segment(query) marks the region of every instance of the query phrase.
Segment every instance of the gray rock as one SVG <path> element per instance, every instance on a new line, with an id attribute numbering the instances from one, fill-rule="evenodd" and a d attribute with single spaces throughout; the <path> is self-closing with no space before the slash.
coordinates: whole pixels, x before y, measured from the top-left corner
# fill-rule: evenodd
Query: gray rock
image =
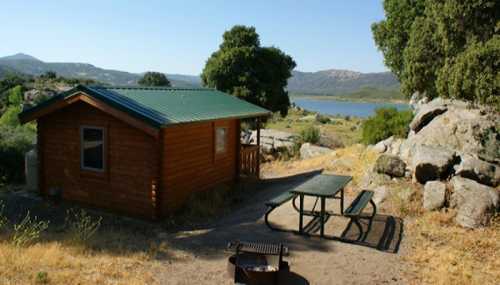
<path id="1" fill-rule="evenodd" d="M 415 179 L 422 184 L 428 181 L 441 179 L 448 175 L 456 159 L 455 152 L 441 147 L 437 147 L 422 145 L 416 147 L 412 160 L 411 168 Z"/>
<path id="2" fill-rule="evenodd" d="M 500 167 L 494 164 L 490 163 L 484 161 L 467 154 L 461 156 L 461 163 L 455 166 L 455 174 L 463 177 L 471 179 L 483 184 L 495 187 L 499 184 L 500 180 Z"/>
<path id="3" fill-rule="evenodd" d="M 411 131 L 407 139 L 401 144 L 399 156 L 406 162 L 410 164 L 415 148 L 420 145 L 439 146 L 461 153 L 467 153 L 482 158 L 483 160 L 500 162 L 500 141 L 497 135 L 498 131 L 497 125 L 500 125 L 500 113 L 496 112 L 489 112 L 482 108 L 472 108 L 465 103 L 460 101 L 441 100 L 436 99 L 427 104 L 432 106 L 445 104 L 448 110 L 444 113 L 434 118 L 417 133 Z M 489 138 L 487 143 L 485 143 L 485 138 Z"/>
<path id="4" fill-rule="evenodd" d="M 320 115 L 316 113 L 314 114 L 309 115 L 299 118 L 299 121 L 318 121 L 320 116 Z"/>
<path id="5" fill-rule="evenodd" d="M 448 108 L 444 105 L 440 105 L 428 104 L 429 105 L 425 105 L 420 108 L 410 124 L 410 129 L 416 132 L 417 133 L 437 116 L 447 111 Z"/>
<path id="6" fill-rule="evenodd" d="M 442 182 L 438 181 L 429 181 L 424 185 L 423 205 L 424 209 L 428 211 L 439 209 L 444 205 L 446 198 L 446 184 Z"/>
<path id="7" fill-rule="evenodd" d="M 367 171 L 363 176 L 360 182 L 360 187 L 364 189 L 373 189 L 386 184 L 390 182 L 391 178 L 391 177 L 385 174 L 381 174 L 376 172 L 371 171 Z"/>
<path id="8" fill-rule="evenodd" d="M 387 197 L 389 192 L 386 186 L 379 186 L 374 189 L 374 194 L 372 198 L 373 202 L 377 205 L 380 205 Z"/>
<path id="9" fill-rule="evenodd" d="M 386 143 L 385 141 L 381 141 L 376 144 L 370 147 L 371 150 L 377 153 L 384 153 L 386 151 L 387 147 Z"/>
<path id="10" fill-rule="evenodd" d="M 313 145 L 309 143 L 303 143 L 300 149 L 300 158 L 302 159 L 306 159 L 326 154 L 331 153 L 333 150 L 329 148 Z"/>
<path id="11" fill-rule="evenodd" d="M 272 129 L 261 129 L 260 138 L 260 143 L 262 151 L 267 153 L 275 151 L 281 148 L 286 148 L 292 150 L 295 145 L 296 140 L 297 136 L 291 133 L 276 130 Z M 256 144 L 257 138 L 257 132 L 253 130 L 249 139 L 249 143 Z"/>
<path id="12" fill-rule="evenodd" d="M 382 154 L 377 160 L 374 166 L 374 171 L 390 175 L 392 177 L 403 177 L 405 174 L 406 164 L 398 157 L 394 155 Z"/>
<path id="13" fill-rule="evenodd" d="M 458 209 L 455 221 L 461 226 L 469 228 L 475 228 L 488 225 L 491 218 L 499 206 L 499 195 L 498 190 L 478 183 L 472 180 L 462 177 L 456 176 L 451 179 L 450 183 L 453 189 L 453 193 L 451 197 L 450 206 Z"/>

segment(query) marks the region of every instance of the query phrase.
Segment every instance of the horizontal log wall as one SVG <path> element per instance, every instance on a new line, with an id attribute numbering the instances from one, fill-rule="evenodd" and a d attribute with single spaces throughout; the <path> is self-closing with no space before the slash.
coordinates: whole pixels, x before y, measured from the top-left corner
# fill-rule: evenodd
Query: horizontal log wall
<path id="1" fill-rule="evenodd" d="M 69 200 L 145 218 L 152 218 L 154 212 L 151 194 L 152 185 L 158 181 L 159 167 L 159 161 L 158 140 L 131 126 L 83 102 L 79 102 L 38 119 L 39 143 L 42 160 L 41 169 L 41 192 L 45 193 L 52 187 L 60 187 L 63 191 L 63 199 Z M 106 168 L 104 173 L 80 169 L 80 127 L 83 125 L 97 126 L 106 128 Z"/>
<path id="2" fill-rule="evenodd" d="M 166 128 L 162 130 L 163 141 L 162 178 L 161 209 L 163 215 L 179 209 L 193 192 L 209 190 L 220 184 L 234 182 L 237 174 L 237 152 L 239 139 L 238 130 L 239 120 L 222 120 L 218 121 L 186 124 Z M 220 126 L 227 127 L 227 140 L 226 151 L 222 154 L 215 154 L 215 128 Z"/>

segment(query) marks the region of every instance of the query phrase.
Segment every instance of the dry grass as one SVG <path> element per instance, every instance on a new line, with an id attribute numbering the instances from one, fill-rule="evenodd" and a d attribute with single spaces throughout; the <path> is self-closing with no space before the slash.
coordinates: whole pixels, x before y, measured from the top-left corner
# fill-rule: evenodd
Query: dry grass
<path id="1" fill-rule="evenodd" d="M 347 146 L 357 143 L 361 140 L 361 127 L 362 119 L 358 118 L 351 118 L 347 119 L 344 117 L 328 116 L 331 120 L 331 122 L 323 124 L 319 122 L 304 121 L 300 120 L 302 117 L 313 113 L 297 111 L 291 108 L 288 114 L 285 118 L 276 115 L 266 123 L 265 128 L 274 129 L 292 133 L 299 135 L 303 130 L 311 126 L 317 127 L 322 135 L 331 139 L 337 143 L 342 145 Z"/>
<path id="2" fill-rule="evenodd" d="M 83 284 L 157 284 L 153 274 L 155 268 L 159 265 L 145 253 L 130 254 L 125 256 L 85 250 L 79 247 L 69 246 L 59 242 L 38 243 L 28 247 L 19 248 L 3 240 L 0 244 L 0 284 Z M 46 280 L 38 278 L 39 272 L 46 272 L 47 276 Z"/>
<path id="3" fill-rule="evenodd" d="M 415 271 L 411 274 L 417 283 L 434 284 L 498 284 L 500 277 L 500 218 L 496 218 L 491 227 L 482 229 L 470 230 L 454 225 L 453 221 L 454 215 L 453 211 L 443 212 L 425 213 L 407 226 L 411 249 L 406 259 L 414 265 Z"/>
<path id="4" fill-rule="evenodd" d="M 263 176 L 268 178 L 281 176 L 292 175 L 314 170 L 323 169 L 327 173 L 334 173 L 344 175 L 349 175 L 353 176 L 353 181 L 356 186 L 368 168 L 373 166 L 378 156 L 376 153 L 368 150 L 362 145 L 357 144 L 344 148 L 336 149 L 332 153 L 305 160 L 281 161 L 276 161 L 263 164 L 261 168 L 263 173 Z"/>

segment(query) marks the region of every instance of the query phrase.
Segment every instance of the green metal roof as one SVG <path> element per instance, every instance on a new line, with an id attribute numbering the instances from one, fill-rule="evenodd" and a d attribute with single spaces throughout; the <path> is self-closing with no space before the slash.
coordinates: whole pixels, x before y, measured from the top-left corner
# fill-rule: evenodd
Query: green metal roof
<path id="1" fill-rule="evenodd" d="M 148 87 L 110 87 L 77 85 L 79 86 L 62 93 L 32 108 L 22 111 L 20 118 L 45 107 L 57 101 L 62 100 L 79 92 L 83 92 L 116 108 L 126 112 L 135 117 L 145 121 L 151 125 L 158 127 L 182 123 L 202 121 L 229 118 L 246 118 L 270 115 L 270 111 L 220 91 L 202 88 L 192 89 Z"/>

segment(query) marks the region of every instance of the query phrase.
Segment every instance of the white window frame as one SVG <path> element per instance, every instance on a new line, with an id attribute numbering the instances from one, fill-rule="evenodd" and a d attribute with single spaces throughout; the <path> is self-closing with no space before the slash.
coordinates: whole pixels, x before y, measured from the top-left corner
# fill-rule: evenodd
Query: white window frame
<path id="1" fill-rule="evenodd" d="M 106 160 L 107 149 L 106 134 L 106 129 L 103 127 L 94 126 L 86 125 L 82 125 L 80 128 L 80 166 L 82 170 L 87 170 L 99 172 L 104 172 L 106 168 L 107 161 Z M 102 142 L 103 146 L 102 159 L 102 168 L 97 168 L 89 167 L 84 165 L 84 130 L 87 130 L 85 129 L 100 130 L 102 133 Z"/>
<path id="2" fill-rule="evenodd" d="M 228 138 L 228 130 L 229 130 L 227 126 L 216 126 L 215 129 L 215 154 L 219 155 L 220 154 L 224 154 L 227 152 Z M 224 129 L 224 145 L 223 149 L 218 149 L 218 130 L 220 129 Z"/>

